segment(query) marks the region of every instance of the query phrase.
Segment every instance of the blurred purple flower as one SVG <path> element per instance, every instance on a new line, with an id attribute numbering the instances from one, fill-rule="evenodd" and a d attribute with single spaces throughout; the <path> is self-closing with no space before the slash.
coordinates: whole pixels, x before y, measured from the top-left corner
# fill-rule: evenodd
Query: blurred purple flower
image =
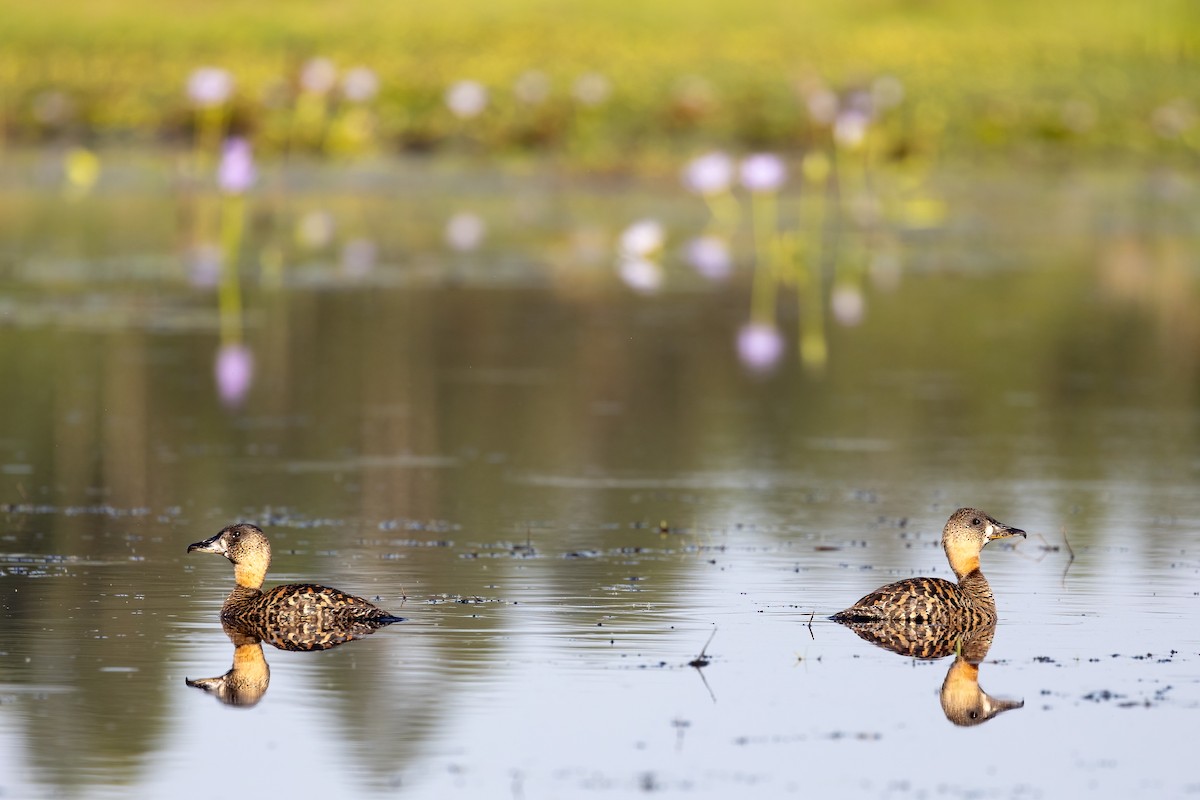
<path id="1" fill-rule="evenodd" d="M 619 254 L 624 258 L 630 259 L 637 258 L 643 258 L 662 248 L 665 238 L 665 233 L 662 226 L 658 221 L 651 219 L 644 219 L 633 223 L 622 232 L 619 242 Z"/>
<path id="2" fill-rule="evenodd" d="M 444 237 L 447 244 L 453 249 L 460 252 L 466 252 L 475 250 L 481 245 L 486 233 L 486 224 L 482 218 L 472 212 L 460 212 L 449 218 L 444 231 Z"/>
<path id="3" fill-rule="evenodd" d="M 379 79 L 375 72 L 366 66 L 357 66 L 347 71 L 343 77 L 341 90 L 344 97 L 348 100 L 355 103 L 366 103 L 375 98 L 379 90 Z"/>
<path id="4" fill-rule="evenodd" d="M 622 281 L 633 290 L 643 294 L 653 294 L 659 290 L 663 282 L 663 274 L 661 266 L 655 262 L 642 258 L 625 258 L 618 264 L 618 272 Z"/>
<path id="5" fill-rule="evenodd" d="M 716 195 L 728 190 L 733 180 L 734 168 L 733 160 L 724 152 L 714 151 L 692 159 L 685 167 L 683 175 L 683 183 L 688 190 L 704 196 Z"/>
<path id="6" fill-rule="evenodd" d="M 241 405 L 252 383 L 254 368 L 254 358 L 249 349 L 241 344 L 227 344 L 220 347 L 217 353 L 214 371 L 219 396 L 221 401 L 226 407 L 235 408 Z"/>
<path id="7" fill-rule="evenodd" d="M 329 58 L 319 57 L 310 59 L 303 65 L 299 78 L 300 87 L 305 91 L 313 94 L 324 95 L 333 89 L 337 81 L 337 68 Z"/>
<path id="8" fill-rule="evenodd" d="M 187 94 L 193 105 L 199 108 L 205 108 L 219 106 L 227 102 L 232 94 L 234 82 L 231 74 L 226 70 L 215 67 L 202 67 L 193 71 L 188 78 L 187 87 Z"/>
<path id="9" fill-rule="evenodd" d="M 477 81 L 471 80 L 460 80 L 451 85 L 446 91 L 444 99 L 447 106 L 453 114 L 461 119 L 469 119 L 478 116 L 486 109 L 489 99 L 487 87 Z"/>
<path id="10" fill-rule="evenodd" d="M 241 194 L 248 190 L 254 183 L 257 177 L 257 172 L 249 142 L 241 137 L 233 137 L 226 140 L 218 170 L 218 184 L 222 191 L 231 194 Z"/>
<path id="11" fill-rule="evenodd" d="M 742 160 L 740 167 L 740 181 L 745 188 L 752 192 L 769 192 L 778 190 L 786 180 L 787 172 L 785 164 L 779 156 L 768 153 L 759 153 L 748 156 Z"/>
<path id="12" fill-rule="evenodd" d="M 774 324 L 755 322 L 749 322 L 739 330 L 737 338 L 737 348 L 739 359 L 747 368 L 756 373 L 765 374 L 773 371 L 782 355 L 784 348 L 783 336 Z"/>
<path id="13" fill-rule="evenodd" d="M 706 235 L 691 239 L 687 244 L 684 255 L 687 262 L 693 266 L 699 274 L 712 281 L 723 281 L 731 275 L 733 263 L 729 245 L 724 238 L 714 235 Z"/>
<path id="14" fill-rule="evenodd" d="M 860 287 L 853 284 L 844 284 L 835 287 L 832 292 L 831 299 L 831 308 L 834 318 L 842 325 L 846 327 L 854 327 L 861 323 L 865 315 L 865 301 Z"/>

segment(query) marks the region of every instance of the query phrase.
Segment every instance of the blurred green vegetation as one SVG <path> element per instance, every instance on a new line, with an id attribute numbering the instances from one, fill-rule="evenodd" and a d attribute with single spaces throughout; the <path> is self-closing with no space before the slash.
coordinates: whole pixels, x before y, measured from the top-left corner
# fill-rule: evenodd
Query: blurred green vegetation
<path id="1" fill-rule="evenodd" d="M 207 64 L 228 70 L 236 80 L 227 129 L 253 135 L 260 151 L 310 151 L 336 155 L 449 149 L 494 154 L 547 151 L 586 163 L 612 166 L 703 147 L 802 149 L 828 137 L 828 127 L 810 113 L 812 94 L 826 86 L 844 95 L 888 75 L 903 86 L 903 102 L 877 121 L 881 151 L 897 158 L 914 154 L 1049 151 L 1096 156 L 1194 155 L 1200 142 L 1194 94 L 1200 50 L 1200 6 L 1187 0 L 986 3 L 949 0 L 856 0 L 840 3 L 769 0 L 694 0 L 687 2 L 472 0 L 432 5 L 348 0 L 338 3 L 256 2 L 162 3 L 149 0 L 101 0 L 83 5 L 57 0 L 29 3 L 1 0 L 0 13 L 0 131 L 9 145 L 63 140 L 90 143 L 192 142 L 198 124 L 184 88 L 192 71 Z M 306 61 L 328 57 L 340 71 L 364 64 L 379 76 L 379 95 L 355 104 L 334 91 L 306 104 L 297 79 Z M 488 88 L 488 105 L 477 117 L 460 120 L 443 101 L 448 86 L 468 78 Z"/>

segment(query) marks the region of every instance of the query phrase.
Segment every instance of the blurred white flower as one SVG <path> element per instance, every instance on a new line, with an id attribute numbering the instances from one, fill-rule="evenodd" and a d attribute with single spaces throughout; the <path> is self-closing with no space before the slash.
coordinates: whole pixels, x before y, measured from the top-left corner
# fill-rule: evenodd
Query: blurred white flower
<path id="1" fill-rule="evenodd" d="M 1179 98 L 1160 106 L 1153 111 L 1151 118 L 1151 124 L 1156 133 L 1162 138 L 1171 139 L 1178 138 L 1192 128 L 1196 123 L 1196 113 L 1190 102 L 1183 98 Z"/>
<path id="2" fill-rule="evenodd" d="M 621 234 L 618 247 L 620 255 L 624 258 L 643 258 L 661 249 L 665 240 L 665 232 L 662 226 L 658 221 L 651 219 L 642 219 L 628 226 Z"/>
<path id="3" fill-rule="evenodd" d="M 855 109 L 847 109 L 837 115 L 833 132 L 834 139 L 840 145 L 849 149 L 854 149 L 861 145 L 865 139 L 870 121 L 869 116 Z"/>
<path id="4" fill-rule="evenodd" d="M 227 344 L 219 347 L 214 366 L 214 372 L 219 398 L 226 407 L 235 408 L 241 405 L 252 383 L 254 370 L 254 359 L 250 350 L 242 344 Z"/>
<path id="5" fill-rule="evenodd" d="M 473 251 L 481 245 L 486 234 L 486 224 L 482 218 L 472 212 L 460 212 L 453 215 L 448 221 L 444 230 L 444 239 L 447 245 L 456 251 L 463 252 Z"/>
<path id="6" fill-rule="evenodd" d="M 611 83 L 607 77 L 599 73 L 591 72 L 579 76 L 574 83 L 572 93 L 576 100 L 586 106 L 599 106 L 609 99 L 612 89 Z"/>
<path id="7" fill-rule="evenodd" d="M 846 327 L 854 327 L 861 323 L 865 315 L 865 300 L 860 287 L 853 284 L 843 284 L 834 287 L 831 297 L 831 307 L 832 313 L 837 322 Z"/>
<path id="8" fill-rule="evenodd" d="M 543 103 L 549 98 L 550 90 L 550 82 L 548 77 L 542 72 L 535 70 L 529 70 L 519 75 L 514 84 L 514 93 L 518 101 L 526 105 L 539 105 Z"/>
<path id="9" fill-rule="evenodd" d="M 805 101 L 810 119 L 817 124 L 827 126 L 833 122 L 838 112 L 839 102 L 836 93 L 826 87 L 822 86 L 813 89 L 806 93 Z"/>
<path id="10" fill-rule="evenodd" d="M 683 175 L 683 183 L 688 190 L 701 195 L 710 196 L 722 193 L 728 190 L 733 180 L 734 164 L 730 156 L 720 151 L 713 151 L 692 159 L 685 167 Z"/>
<path id="11" fill-rule="evenodd" d="M 199 108 L 215 107 L 226 103 L 232 95 L 234 83 L 232 76 L 228 71 L 217 67 L 202 67 L 193 71 L 188 78 L 187 87 L 187 94 L 193 105 Z"/>
<path id="12" fill-rule="evenodd" d="M 786 179 L 787 173 L 786 167 L 782 159 L 776 155 L 768 153 L 757 153 L 749 156 L 742 160 L 740 167 L 740 180 L 742 185 L 751 192 L 766 192 L 778 190 L 783 184 Z"/>
<path id="13" fill-rule="evenodd" d="M 714 235 L 706 235 L 691 239 L 687 244 L 684 255 L 685 259 L 702 276 L 713 281 L 723 281 L 731 275 L 733 263 L 729 244 L 724 238 Z"/>
<path id="14" fill-rule="evenodd" d="M 446 105 L 454 115 L 462 119 L 474 118 L 480 114 L 486 109 L 489 97 L 487 87 L 475 80 L 461 80 L 452 84 L 446 91 L 444 98 Z"/>
<path id="15" fill-rule="evenodd" d="M 370 273 L 375 267 L 377 256 L 377 245 L 370 239 L 361 237 L 349 240 L 343 246 L 341 256 L 341 266 L 344 275 L 354 279 L 361 279 Z"/>
<path id="16" fill-rule="evenodd" d="M 769 373 L 776 367 L 784 351 L 784 343 L 782 335 L 775 325 L 761 322 L 749 322 L 739 329 L 737 340 L 737 348 L 739 360 L 752 371 L 758 373 Z"/>
<path id="17" fill-rule="evenodd" d="M 54 89 L 40 92 L 35 97 L 32 104 L 32 113 L 39 123 L 49 126 L 57 126 L 67 121 L 72 115 L 74 111 L 74 105 L 69 97 L 61 90 Z"/>
<path id="18" fill-rule="evenodd" d="M 656 292 L 660 289 L 663 282 L 663 272 L 661 266 L 655 262 L 642 258 L 625 258 L 619 263 L 618 270 L 621 280 L 633 290 L 643 294 L 651 294 Z"/>
<path id="19" fill-rule="evenodd" d="M 301 69 L 299 80 L 300 86 L 305 91 L 313 94 L 324 95 L 333 89 L 337 81 L 337 70 L 333 62 L 329 58 L 319 57 L 308 60 Z"/>
<path id="20" fill-rule="evenodd" d="M 364 66 L 358 66 L 348 70 L 343 76 L 341 90 L 344 97 L 351 102 L 364 103 L 371 101 L 379 92 L 379 80 L 377 74 L 369 68 Z"/>
<path id="21" fill-rule="evenodd" d="M 299 243 L 305 247 L 315 250 L 321 249 L 329 245 L 333 240 L 335 229 L 334 219 L 329 212 L 321 210 L 314 210 L 306 213 L 301 217 L 297 225 L 296 236 Z"/>
<path id="22" fill-rule="evenodd" d="M 871 85 L 871 94 L 875 107 L 883 111 L 899 106 L 905 95 L 905 90 L 902 82 L 896 77 L 889 75 L 884 75 L 875 79 Z"/>
<path id="23" fill-rule="evenodd" d="M 218 169 L 217 181 L 221 190 L 230 194 L 243 194 L 256 182 L 257 171 L 249 142 L 242 137 L 232 137 L 225 141 Z"/>

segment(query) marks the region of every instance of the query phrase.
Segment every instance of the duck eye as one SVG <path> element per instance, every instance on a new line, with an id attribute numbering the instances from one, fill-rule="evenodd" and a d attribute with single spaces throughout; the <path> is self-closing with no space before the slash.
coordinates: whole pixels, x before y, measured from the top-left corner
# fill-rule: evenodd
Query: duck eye
<path id="1" fill-rule="evenodd" d="M 971 523 L 973 526 L 977 526 L 981 524 L 981 520 L 977 517 L 972 519 Z"/>
<path id="2" fill-rule="evenodd" d="M 972 712 L 971 710 L 970 715 L 969 715 L 971 719 L 977 719 L 978 717 L 978 712 L 973 710 Z"/>

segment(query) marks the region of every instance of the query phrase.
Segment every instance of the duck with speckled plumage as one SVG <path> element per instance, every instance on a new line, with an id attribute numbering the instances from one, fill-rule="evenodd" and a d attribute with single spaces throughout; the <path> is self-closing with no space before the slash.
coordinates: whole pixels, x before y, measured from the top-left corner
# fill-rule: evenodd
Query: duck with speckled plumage
<path id="1" fill-rule="evenodd" d="M 1026 535 L 1025 531 L 1005 525 L 978 509 L 960 508 L 952 514 L 943 529 L 942 546 L 958 582 L 954 583 L 940 578 L 916 577 L 889 584 L 863 597 L 852 606 L 832 616 L 832 620 L 848 624 L 884 622 L 900 622 L 959 627 L 975 627 L 995 624 L 997 616 L 994 596 L 980 569 L 980 553 L 985 545 L 998 539 Z"/>
<path id="2" fill-rule="evenodd" d="M 257 526 L 247 523 L 239 523 L 226 527 L 209 539 L 189 545 L 186 551 L 222 554 L 234 565 L 236 585 L 221 607 L 221 619 L 224 624 L 282 649 L 297 650 L 324 649 L 370 633 L 379 628 L 402 620 L 364 599 L 327 587 L 315 584 L 289 584 L 277 586 L 265 592 L 261 588 L 271 561 L 271 547 L 268 538 Z"/>

